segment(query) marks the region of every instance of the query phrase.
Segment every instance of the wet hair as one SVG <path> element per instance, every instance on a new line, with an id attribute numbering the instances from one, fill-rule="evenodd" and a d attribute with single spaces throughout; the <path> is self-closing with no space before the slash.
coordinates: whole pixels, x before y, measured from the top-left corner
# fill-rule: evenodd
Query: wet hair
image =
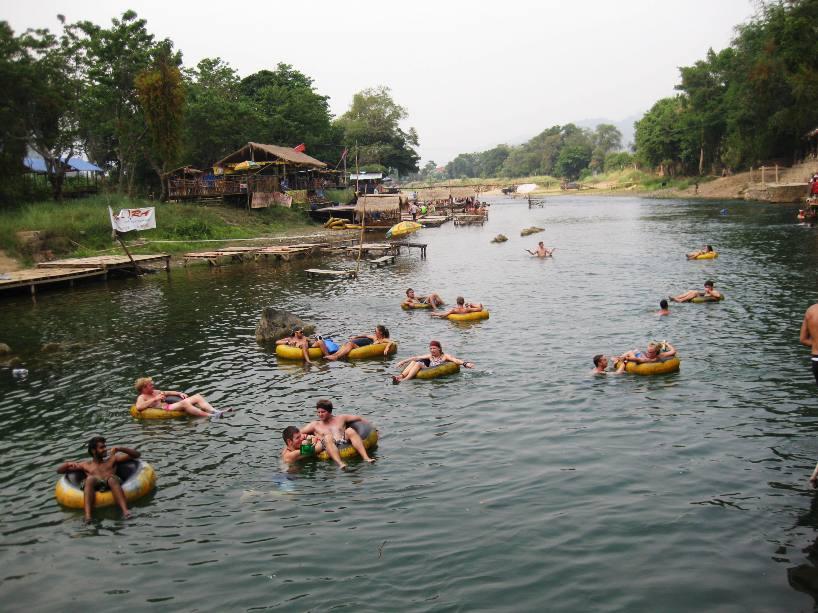
<path id="1" fill-rule="evenodd" d="M 647 344 L 647 351 L 650 351 L 652 347 L 656 353 L 660 353 L 661 351 L 661 347 L 662 347 L 661 343 L 654 341 L 652 341 Z"/>
<path id="2" fill-rule="evenodd" d="M 593 363 L 595 367 L 598 367 L 600 362 L 604 358 L 604 354 L 598 354 L 593 357 Z"/>
<path id="3" fill-rule="evenodd" d="M 713 249 L 712 245 L 706 245 L 706 249 L 708 252 L 712 252 L 713 250 Z"/>
<path id="4" fill-rule="evenodd" d="M 142 389 L 149 383 L 152 383 L 152 377 L 142 377 L 135 380 L 134 386 L 137 392 L 141 393 Z"/>
<path id="5" fill-rule="evenodd" d="M 429 344 L 431 346 L 435 346 L 439 348 L 442 352 L 442 346 L 440 342 L 436 340 L 431 340 Z"/>
<path id="6" fill-rule="evenodd" d="M 456 303 L 459 305 L 464 305 L 465 301 L 463 297 L 462 296 L 458 296 L 456 299 Z"/>
<path id="7" fill-rule="evenodd" d="M 390 334 L 388 328 L 387 328 L 383 325 L 380 324 L 376 326 L 376 330 L 385 338 L 389 338 Z"/>
<path id="8" fill-rule="evenodd" d="M 668 303 L 666 299 L 662 299 L 659 304 L 661 309 L 663 309 L 667 310 L 668 308 Z"/>
<path id="9" fill-rule="evenodd" d="M 94 453 L 97 447 L 100 442 L 104 444 L 107 440 L 101 436 L 95 436 L 88 441 L 87 448 L 89 455 L 94 456 Z"/>
<path id="10" fill-rule="evenodd" d="M 282 437 L 285 443 L 291 441 L 294 437 L 299 431 L 298 427 L 292 426 L 287 426 L 282 432 Z"/>
<path id="11" fill-rule="evenodd" d="M 332 412 L 333 408 L 332 401 L 327 399 L 321 399 L 316 403 L 316 408 L 324 409 L 328 412 Z"/>
<path id="12" fill-rule="evenodd" d="M 411 288 L 408 288 L 406 291 L 406 295 L 408 296 L 410 292 L 411 292 L 415 291 Z"/>
<path id="13" fill-rule="evenodd" d="M 705 287 L 714 287 L 714 282 L 711 280 L 706 280 L 704 284 Z"/>

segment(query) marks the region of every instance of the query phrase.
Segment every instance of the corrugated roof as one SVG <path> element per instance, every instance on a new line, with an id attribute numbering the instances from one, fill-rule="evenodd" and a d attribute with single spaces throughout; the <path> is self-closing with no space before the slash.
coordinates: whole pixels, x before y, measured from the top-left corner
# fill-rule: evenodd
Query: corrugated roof
<path id="1" fill-rule="evenodd" d="M 349 176 L 350 180 L 375 180 L 383 178 L 383 173 L 365 172 L 355 174 L 354 173 Z"/>
<path id="2" fill-rule="evenodd" d="M 273 145 L 250 142 L 248 144 L 215 163 L 216 166 L 224 166 L 225 164 L 244 161 L 252 159 L 256 161 L 264 161 L 265 154 L 294 164 L 319 168 L 327 167 L 325 163 L 301 152 L 296 151 L 292 148 Z"/>
<path id="3" fill-rule="evenodd" d="M 74 171 L 87 171 L 102 172 L 101 168 L 85 160 L 78 158 L 70 158 L 67 163 L 69 172 Z M 24 166 L 33 172 L 38 173 L 47 173 L 45 161 L 40 157 L 26 157 L 23 161 Z"/>

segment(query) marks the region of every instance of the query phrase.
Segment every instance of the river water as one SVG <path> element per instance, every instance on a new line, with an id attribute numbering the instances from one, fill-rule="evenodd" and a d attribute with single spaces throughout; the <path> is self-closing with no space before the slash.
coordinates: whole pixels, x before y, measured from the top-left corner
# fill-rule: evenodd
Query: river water
<path id="1" fill-rule="evenodd" d="M 363 273 L 358 280 L 307 280 L 304 267 L 343 265 L 341 260 L 180 269 L 135 280 L 113 281 L 0 301 L 0 337 L 22 355 L 31 374 L 23 381 L 0 369 L 0 440 L 4 469 L 0 479 L 0 596 L 3 610 L 47 609 L 302 610 L 459 610 L 736 611 L 811 610 L 817 588 L 818 504 L 806 481 L 818 457 L 816 389 L 798 333 L 803 310 L 816 299 L 818 256 L 814 229 L 794 224 L 794 207 L 778 205 L 563 197 L 531 211 L 521 202 L 495 199 L 486 227 L 423 229 L 416 238 L 429 244 L 428 260 L 402 255 L 394 267 Z M 83 526 L 81 512 L 63 509 L 54 501 L 55 467 L 64 460 L 83 458 L 85 441 L 96 433 L 140 450 L 160 476 L 156 493 L 133 504 L 134 518 L 124 522 L 114 509 L 98 510 L 94 524 Z M 255 344 L 253 332 L 261 310 L 267 304 L 294 311 L 336 338 L 386 324 L 400 344 L 397 358 L 310 367 L 278 362 L 273 352 Z M 382 433 L 375 466 L 353 461 L 347 474 L 328 463 L 310 463 L 288 470 L 279 463 L 282 427 L 312 420 L 317 398 L 332 398 L 338 412 L 358 413 L 373 421 Z M 241 410 L 218 421 L 135 422 L 128 414 L 134 378 L 153 374 L 160 388 L 202 392 L 217 406 Z M 591 356 L 644 346 L 651 339 L 668 339 L 680 349 L 682 372 L 659 377 L 590 377 Z M 487 303 L 492 319 L 464 326 L 397 308 L 407 286 Z M 391 385 L 397 359 L 425 351 L 431 338 L 478 367 L 442 380 Z M 728 298 L 720 304 L 671 306 L 672 316 L 656 317 L 659 298 L 701 285 L 709 277 Z M 682 253 L 711 242 L 722 255 L 718 260 L 687 262 Z M 553 260 L 537 260 L 522 251 L 540 240 L 558 249 Z M 45 354 L 39 348 L 49 342 L 66 343 L 64 350 Z M 547 230 L 522 239 L 519 230 L 533 224 Z M 500 231 L 511 238 L 502 245 L 488 243 Z"/>

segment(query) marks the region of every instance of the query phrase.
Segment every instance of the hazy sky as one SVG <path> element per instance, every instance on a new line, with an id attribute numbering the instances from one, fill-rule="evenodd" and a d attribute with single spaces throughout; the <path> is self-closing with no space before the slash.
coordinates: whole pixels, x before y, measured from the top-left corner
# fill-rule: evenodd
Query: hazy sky
<path id="1" fill-rule="evenodd" d="M 356 91 L 381 84 L 391 87 L 395 100 L 409 110 L 407 124 L 419 130 L 421 158 L 444 164 L 460 152 L 481 150 L 499 143 L 520 143 L 549 126 L 592 118 L 617 120 L 646 111 L 659 98 L 673 94 L 679 67 L 703 58 L 708 48 L 720 49 L 729 44 L 736 26 L 754 13 L 751 0 L 686 0 L 678 3 L 653 0 L 440 1 L 396 2 L 349 0 L 343 2 L 307 1 L 226 2 L 148 1 L 33 0 L 13 3 L 7 0 L 0 15 L 18 32 L 30 27 L 58 28 L 57 13 L 64 13 L 69 21 L 87 19 L 103 25 L 130 7 L 147 20 L 149 30 L 159 38 L 170 38 L 183 53 L 186 66 L 206 57 L 221 57 L 244 75 L 285 62 L 312 77 L 319 92 L 330 97 L 332 113 L 343 114 Z"/>

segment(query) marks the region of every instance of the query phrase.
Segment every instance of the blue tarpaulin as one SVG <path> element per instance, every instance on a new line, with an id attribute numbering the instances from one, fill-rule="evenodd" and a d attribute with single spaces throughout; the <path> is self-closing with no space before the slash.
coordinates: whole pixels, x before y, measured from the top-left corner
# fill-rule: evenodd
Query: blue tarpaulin
<path id="1" fill-rule="evenodd" d="M 84 172 L 88 171 L 93 172 L 102 172 L 103 170 L 94 164 L 79 158 L 70 158 L 67 163 L 69 167 L 68 171 L 71 172 L 77 171 Z M 46 173 L 46 168 L 45 162 L 42 158 L 36 157 L 26 157 L 23 161 L 24 166 L 33 172 L 38 173 Z"/>

